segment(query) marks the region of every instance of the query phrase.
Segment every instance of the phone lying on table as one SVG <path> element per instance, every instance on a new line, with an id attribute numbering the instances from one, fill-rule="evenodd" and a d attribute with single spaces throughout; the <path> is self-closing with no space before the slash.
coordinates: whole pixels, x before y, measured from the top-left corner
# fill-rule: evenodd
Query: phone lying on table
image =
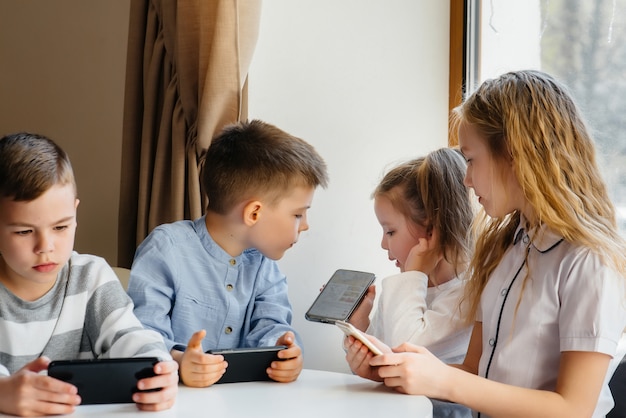
<path id="1" fill-rule="evenodd" d="M 58 379 L 73 384 L 77 388 L 83 404 L 133 403 L 132 395 L 140 391 L 137 387 L 137 381 L 144 378 L 155 376 L 153 369 L 159 359 L 155 357 L 143 357 L 141 358 L 88 359 L 73 360 L 56 360 L 51 362 L 48 367 L 48 375 Z"/>
<path id="2" fill-rule="evenodd" d="M 310 321 L 328 323 L 333 323 L 336 321 L 347 321 L 366 295 L 369 287 L 375 280 L 375 275 L 372 273 L 352 270 L 338 269 L 331 277 L 319 294 L 305 315 L 305 318 Z"/>
<path id="3" fill-rule="evenodd" d="M 219 349 L 206 351 L 209 354 L 218 354 L 223 355 L 228 364 L 225 374 L 215 383 L 229 383 L 271 380 L 266 371 L 273 361 L 280 361 L 277 355 L 279 351 L 288 348 L 282 345 L 280 346 L 249 348 Z"/>
<path id="4" fill-rule="evenodd" d="M 380 355 L 384 353 L 377 347 L 359 330 L 351 324 L 343 321 L 335 321 L 335 325 L 343 331 L 346 336 L 351 336 L 358 340 L 370 350 L 374 355 Z"/>

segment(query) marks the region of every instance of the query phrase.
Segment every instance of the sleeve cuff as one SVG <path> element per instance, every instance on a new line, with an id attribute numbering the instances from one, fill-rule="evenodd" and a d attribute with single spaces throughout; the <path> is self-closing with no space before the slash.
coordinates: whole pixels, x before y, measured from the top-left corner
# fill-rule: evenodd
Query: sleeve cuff
<path id="1" fill-rule="evenodd" d="M 183 352 L 185 351 L 187 347 L 184 345 L 178 344 L 174 344 L 171 349 Z"/>

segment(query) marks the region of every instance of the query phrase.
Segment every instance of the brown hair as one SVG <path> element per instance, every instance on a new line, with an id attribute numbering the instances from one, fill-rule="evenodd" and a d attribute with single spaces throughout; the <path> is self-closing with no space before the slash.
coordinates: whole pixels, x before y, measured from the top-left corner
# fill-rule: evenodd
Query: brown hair
<path id="1" fill-rule="evenodd" d="M 76 192 L 76 185 L 72 167 L 67 154 L 55 143 L 45 136 L 23 132 L 5 136 L 0 139 L 0 197 L 8 197 L 18 201 L 30 201 L 36 199 L 56 184 L 62 185 L 71 184 Z"/>
<path id="2" fill-rule="evenodd" d="M 465 270 L 469 261 L 473 245 L 471 230 L 474 212 L 470 191 L 463 183 L 466 167 L 465 161 L 458 151 L 450 148 L 442 148 L 432 152 L 426 156 L 406 162 L 390 170 L 384 177 L 373 193 L 373 197 L 384 196 L 389 199 L 393 207 L 414 224 L 426 227 L 429 231 L 434 228 L 438 229 L 440 250 L 445 260 L 453 265 L 457 275 Z"/>
<path id="3" fill-rule="evenodd" d="M 213 140 L 203 159 L 202 177 L 202 187 L 208 199 L 207 210 L 224 215 L 241 201 L 255 196 L 268 198 L 273 203 L 290 191 L 293 187 L 301 185 L 315 187 L 319 186 L 326 187 L 328 180 L 325 162 L 310 144 L 281 130 L 274 126 L 258 120 L 254 120 L 228 126 Z"/>

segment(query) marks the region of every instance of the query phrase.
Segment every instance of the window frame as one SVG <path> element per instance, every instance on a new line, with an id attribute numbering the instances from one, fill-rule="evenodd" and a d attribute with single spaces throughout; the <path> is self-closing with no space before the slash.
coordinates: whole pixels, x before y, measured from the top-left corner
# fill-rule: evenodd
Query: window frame
<path id="1" fill-rule="evenodd" d="M 480 18 L 481 0 L 450 0 L 449 55 L 449 112 L 461 104 L 468 90 L 467 86 L 473 87 L 477 82 L 479 71 L 480 41 L 479 37 L 480 31 L 475 29 L 480 26 Z M 457 146 L 453 135 L 448 138 L 448 146 Z"/>

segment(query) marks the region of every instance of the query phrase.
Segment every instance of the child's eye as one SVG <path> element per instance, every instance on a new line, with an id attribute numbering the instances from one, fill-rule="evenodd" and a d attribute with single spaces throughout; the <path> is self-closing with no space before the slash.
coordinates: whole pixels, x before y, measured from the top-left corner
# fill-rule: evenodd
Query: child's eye
<path id="1" fill-rule="evenodd" d="M 22 236 L 24 236 L 29 234 L 33 231 L 31 230 L 23 230 L 19 231 L 16 231 L 15 234 Z"/>
<path id="2" fill-rule="evenodd" d="M 396 232 L 392 230 L 389 231 L 387 231 L 384 233 L 388 236 L 394 236 L 392 235 Z"/>
<path id="3" fill-rule="evenodd" d="M 58 231 L 62 231 L 68 228 L 68 226 L 66 225 L 62 225 L 54 227 L 54 230 Z"/>
<path id="4" fill-rule="evenodd" d="M 304 216 L 301 214 L 297 214 L 294 216 L 298 219 L 300 219 Z"/>

